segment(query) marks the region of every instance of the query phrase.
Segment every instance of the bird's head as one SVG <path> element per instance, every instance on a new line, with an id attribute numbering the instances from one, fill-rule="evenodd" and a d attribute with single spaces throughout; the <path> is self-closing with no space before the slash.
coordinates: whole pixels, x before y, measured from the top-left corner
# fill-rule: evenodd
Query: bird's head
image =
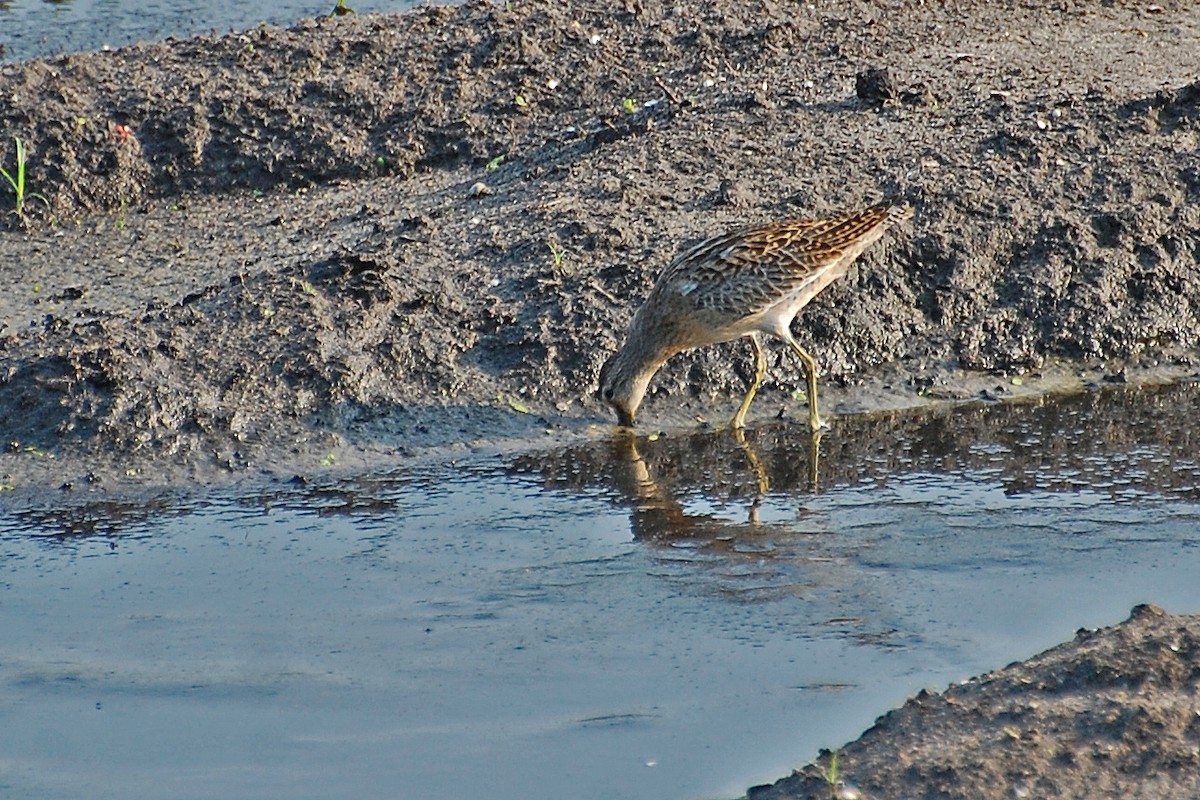
<path id="1" fill-rule="evenodd" d="M 619 425 L 630 428 L 634 426 L 636 413 L 641 404 L 654 371 L 645 367 L 629 357 L 627 350 L 622 350 L 610 357 L 601 368 L 599 376 L 598 396 L 615 409 Z"/>

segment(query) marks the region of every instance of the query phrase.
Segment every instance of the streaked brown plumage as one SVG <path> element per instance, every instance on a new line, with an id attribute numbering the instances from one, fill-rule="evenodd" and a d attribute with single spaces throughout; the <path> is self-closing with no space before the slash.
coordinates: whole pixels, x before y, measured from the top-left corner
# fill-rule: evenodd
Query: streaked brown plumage
<path id="1" fill-rule="evenodd" d="M 767 369 L 759 334 L 769 334 L 784 341 L 803 363 L 807 377 L 810 425 L 815 432 L 823 426 L 818 411 L 815 361 L 793 338 L 789 325 L 802 307 L 833 281 L 846 273 L 851 263 L 894 222 L 912 216 L 911 208 L 883 204 L 831 219 L 784 221 L 746 227 L 705 241 L 677 256 L 656 282 L 647 300 L 634 315 L 624 346 L 603 365 L 599 377 L 600 396 L 614 407 L 620 424 L 631 428 L 651 378 L 670 357 L 685 350 L 749 336 L 755 356 L 755 375 L 730 425 L 739 429 Z"/>

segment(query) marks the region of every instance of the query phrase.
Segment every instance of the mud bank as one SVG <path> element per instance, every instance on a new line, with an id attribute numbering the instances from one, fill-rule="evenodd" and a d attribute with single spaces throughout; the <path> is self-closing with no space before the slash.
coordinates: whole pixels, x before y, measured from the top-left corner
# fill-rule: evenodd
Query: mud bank
<path id="1" fill-rule="evenodd" d="M 1200 789 L 1200 735 L 1195 702 L 1200 663 L 1200 616 L 1172 616 L 1153 606 L 1141 605 L 1121 625 L 1097 630 L 1080 629 L 1075 639 L 1032 658 L 939 692 L 923 692 L 883 717 L 859 739 L 838 753 L 838 771 L 844 782 L 854 782 L 861 798 L 993 798 L 1030 797 L 1127 798 L 1195 795 Z M 831 788 L 828 781 L 831 753 L 824 753 L 821 764 L 808 766 L 776 784 L 750 789 L 747 800 L 797 800 L 848 796 L 846 786 Z"/>
<path id="2" fill-rule="evenodd" d="M 1128 363 L 1194 372 L 1200 338 L 1200 158 L 1197 147 L 1200 12 L 1189 4 L 1068 8 L 822 4 L 820 8 L 728 3 L 701 10 L 638 2 L 613 15 L 582 4 L 472 4 L 386 16 L 351 17 L 5 65 L 0 71 L 0 142 L 19 135 L 29 146 L 29 186 L 43 195 L 0 236 L 0 267 L 9 290 L 0 302 L 0 423 L 12 450 L 60 453 L 77 449 L 233 470 L 311 456 L 347 440 L 402 450 L 412 442 L 452 444 L 606 417 L 591 397 L 596 372 L 657 272 L 682 244 L 740 222 L 844 210 L 893 194 L 913 204 L 918 214 L 800 316 L 798 335 L 818 356 L 824 383 L 850 400 L 886 366 L 890 390 L 916 398 L 942 383 L 951 396 L 964 369 L 1002 380 L 1078 362 L 1120 379 Z M 737 343 L 677 358 L 661 373 L 644 415 L 649 425 L 690 425 L 736 397 L 747 375 L 745 348 Z M 801 375 L 776 349 L 760 419 L 793 406 Z"/>

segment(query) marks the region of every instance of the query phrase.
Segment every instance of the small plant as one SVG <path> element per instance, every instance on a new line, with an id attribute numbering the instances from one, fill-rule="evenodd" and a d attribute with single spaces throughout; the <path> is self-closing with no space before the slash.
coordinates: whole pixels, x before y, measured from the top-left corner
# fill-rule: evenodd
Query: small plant
<path id="1" fill-rule="evenodd" d="M 485 167 L 485 172 L 495 171 L 505 162 L 505 155 L 498 155 L 488 162 Z"/>
<path id="2" fill-rule="evenodd" d="M 514 101 L 515 105 L 520 108 L 524 108 L 528 107 L 528 102 L 524 96 L 520 94 L 515 96 Z"/>
<path id="3" fill-rule="evenodd" d="M 845 782 L 842 777 L 839 764 L 839 755 L 836 751 L 830 755 L 828 767 L 820 767 L 821 777 L 829 787 L 831 800 L 859 800 L 862 795 L 858 790 Z"/>
<path id="4" fill-rule="evenodd" d="M 837 751 L 831 754 L 828 766 L 821 768 L 821 775 L 824 781 L 834 788 L 840 779 L 839 757 Z"/>
<path id="5" fill-rule="evenodd" d="M 634 113 L 637 109 L 637 104 L 635 100 L 631 98 L 625 98 L 623 105 L 624 110 L 628 113 Z"/>
<path id="6" fill-rule="evenodd" d="M 556 276 L 562 276 L 565 272 L 563 264 L 563 253 L 559 248 L 555 239 L 551 238 L 546 241 L 552 255 L 553 265 L 553 271 Z"/>
<path id="7" fill-rule="evenodd" d="M 15 212 L 19 218 L 23 215 L 27 197 L 39 199 L 49 207 L 49 202 L 42 194 L 34 192 L 26 192 L 26 149 L 22 140 L 18 137 L 13 137 L 16 149 L 16 163 L 15 176 L 0 166 L 0 173 L 8 183 L 14 192 L 15 196 Z"/>
<path id="8" fill-rule="evenodd" d="M 338 16 L 342 16 L 357 13 L 352 9 L 345 5 L 345 0 L 339 0 L 327 16 L 331 18 Z"/>

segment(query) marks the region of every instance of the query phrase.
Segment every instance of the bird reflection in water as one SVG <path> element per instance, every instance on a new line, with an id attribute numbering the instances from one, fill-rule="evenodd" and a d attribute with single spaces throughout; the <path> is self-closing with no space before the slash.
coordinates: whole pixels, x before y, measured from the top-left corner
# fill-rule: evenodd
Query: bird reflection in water
<path id="1" fill-rule="evenodd" d="M 655 466 L 642 453 L 644 447 L 673 446 L 679 460 L 678 471 L 686 481 L 692 482 L 703 472 L 718 471 L 720 483 L 736 495 L 738 488 L 737 466 L 721 458 L 705 462 L 689 459 L 688 454 L 680 451 L 679 443 L 637 435 L 632 430 L 624 429 L 615 431 L 610 442 L 616 487 L 631 501 L 632 522 L 635 536 L 643 541 L 688 538 L 713 539 L 728 531 L 730 522 L 707 514 L 688 513 L 678 498 L 670 481 L 655 473 Z M 741 428 L 704 437 L 710 445 L 714 438 L 728 436 L 742 456 L 742 472 L 753 480 L 753 494 L 746 511 L 746 523 L 752 526 L 761 525 L 760 511 L 764 498 L 771 489 L 770 475 L 761 454 Z M 819 437 L 813 437 L 808 451 L 809 485 L 814 492 L 817 488 Z M 731 451 L 723 447 L 718 450 L 721 455 Z"/>

